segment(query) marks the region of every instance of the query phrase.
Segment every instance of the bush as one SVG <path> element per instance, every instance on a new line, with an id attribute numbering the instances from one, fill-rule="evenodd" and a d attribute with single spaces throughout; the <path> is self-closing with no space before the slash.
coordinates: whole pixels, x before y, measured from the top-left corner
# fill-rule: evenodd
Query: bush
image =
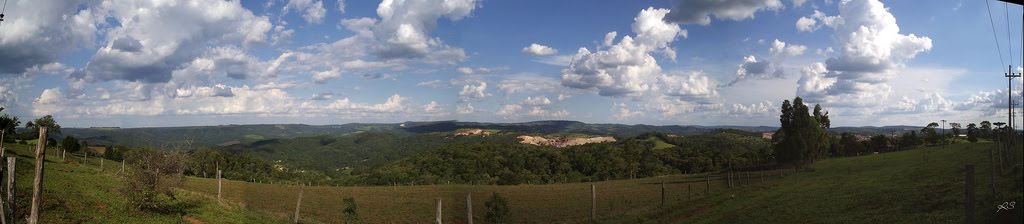
<path id="1" fill-rule="evenodd" d="M 511 212 L 507 204 L 506 199 L 502 197 L 497 193 L 493 193 L 491 197 L 485 202 L 486 212 L 484 218 L 485 223 L 492 223 L 496 224 L 501 223 L 511 223 Z"/>
<path id="2" fill-rule="evenodd" d="M 347 219 L 345 223 L 359 223 L 360 219 L 357 212 L 357 205 L 354 199 L 355 198 L 348 197 L 343 199 L 343 201 L 346 207 L 344 210 Z"/>
<path id="3" fill-rule="evenodd" d="M 175 199 L 173 188 L 182 186 L 183 180 L 184 156 L 178 153 L 169 153 L 165 151 L 145 149 L 146 150 L 133 150 L 125 153 L 126 163 L 131 166 L 126 171 L 122 186 L 118 190 L 128 200 L 129 206 L 135 209 L 165 213 L 173 213 L 172 203 Z"/>

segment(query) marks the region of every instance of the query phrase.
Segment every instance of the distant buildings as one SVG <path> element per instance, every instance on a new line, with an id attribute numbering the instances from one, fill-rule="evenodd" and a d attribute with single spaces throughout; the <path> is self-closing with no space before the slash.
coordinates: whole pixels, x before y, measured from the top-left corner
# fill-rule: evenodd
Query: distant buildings
<path id="1" fill-rule="evenodd" d="M 767 140 L 771 140 L 773 138 L 774 132 L 763 132 L 762 134 L 762 138 Z"/>

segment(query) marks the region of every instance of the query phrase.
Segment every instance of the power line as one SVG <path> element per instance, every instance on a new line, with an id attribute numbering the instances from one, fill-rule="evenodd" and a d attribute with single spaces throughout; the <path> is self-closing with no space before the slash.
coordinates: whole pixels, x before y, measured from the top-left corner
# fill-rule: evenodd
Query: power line
<path id="1" fill-rule="evenodd" d="M 989 1 L 986 1 L 986 7 L 988 11 L 988 15 L 990 20 L 990 24 L 993 32 L 993 36 L 997 47 L 997 51 L 999 55 L 1001 66 L 1003 66 L 1006 64 L 1002 56 L 1001 49 L 998 39 L 997 34 L 997 32 L 994 26 L 994 21 L 991 14 L 991 9 Z"/>
<path id="2" fill-rule="evenodd" d="M 3 13 L 7 11 L 7 0 L 3 0 L 3 9 L 0 9 L 0 24 L 3 24 Z"/>
<path id="3" fill-rule="evenodd" d="M 1012 62 L 1014 61 L 1012 57 L 1012 44 L 1013 44 L 1010 32 L 1009 20 L 1008 11 L 1008 5 L 1005 1 L 1004 4 L 1004 11 L 1007 30 L 1006 28 L 1008 39 L 1008 55 L 1010 60 L 1009 60 L 1012 67 Z"/>

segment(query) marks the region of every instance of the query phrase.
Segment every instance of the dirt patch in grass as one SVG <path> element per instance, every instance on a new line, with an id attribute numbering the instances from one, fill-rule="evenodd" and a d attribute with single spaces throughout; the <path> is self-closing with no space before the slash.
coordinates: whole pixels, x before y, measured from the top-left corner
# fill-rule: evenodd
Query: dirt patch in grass
<path id="1" fill-rule="evenodd" d="M 194 224 L 205 224 L 207 223 L 197 218 L 188 215 L 184 215 L 186 216 L 183 216 L 183 219 L 189 223 Z"/>

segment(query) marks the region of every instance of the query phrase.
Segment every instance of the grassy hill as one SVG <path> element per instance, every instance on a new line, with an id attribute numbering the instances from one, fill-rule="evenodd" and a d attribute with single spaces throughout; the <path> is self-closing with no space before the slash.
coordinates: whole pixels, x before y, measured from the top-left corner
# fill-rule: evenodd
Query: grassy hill
<path id="1" fill-rule="evenodd" d="M 166 213 L 142 212 L 128 208 L 127 202 L 116 190 L 122 184 L 117 173 L 120 169 L 120 163 L 108 160 L 104 161 L 104 170 L 100 170 L 98 159 L 92 158 L 82 164 L 82 158 L 68 156 L 64 163 L 56 152 L 48 151 L 44 174 L 43 202 L 40 223 L 286 223 L 289 217 L 271 215 L 234 204 L 219 206 L 210 196 L 183 190 L 178 191 L 176 201 Z M 34 160 L 28 145 L 4 144 L 7 149 L 6 156 L 17 156 L 16 175 L 16 205 L 15 214 L 20 223 L 24 223 L 29 211 L 31 196 Z"/>
<path id="2" fill-rule="evenodd" d="M 1012 201 L 1021 202 L 1024 183 L 1021 174 L 1021 149 L 1014 149 L 1012 167 L 1005 172 L 996 171 L 997 195 L 992 195 L 989 189 L 991 165 L 988 158 L 988 150 L 996 145 L 992 143 L 974 144 L 961 144 L 866 156 L 825 160 L 813 164 L 813 172 L 802 172 L 770 185 L 752 187 L 726 195 L 718 195 L 673 208 L 671 212 L 666 212 L 658 220 L 676 220 L 681 217 L 687 222 L 700 223 L 964 223 L 964 164 L 975 164 L 977 223 L 1021 223 L 1024 209 L 996 212 L 997 205 Z"/>
<path id="3" fill-rule="evenodd" d="M 762 183 L 762 173 L 736 174 L 742 178 L 737 188 L 727 188 L 722 175 L 712 176 L 710 195 L 705 193 L 706 175 L 678 175 L 640 179 L 596 182 L 599 220 L 610 223 L 636 223 L 649 222 L 674 223 L 964 223 L 964 164 L 976 164 L 976 185 L 978 223 L 1001 223 L 1021 220 L 1022 209 L 995 214 L 995 206 L 1006 201 L 1022 201 L 1020 165 L 1004 174 L 996 174 L 998 195 L 988 194 L 988 148 L 995 147 L 993 143 L 965 143 L 895 152 L 821 161 L 813 165 L 809 171 L 785 170 L 785 177 L 779 178 L 779 171 L 763 172 L 767 176 Z M 481 218 L 483 201 L 491 192 L 498 192 L 507 197 L 515 222 L 566 223 L 587 222 L 590 214 L 590 183 L 568 183 L 563 184 L 501 186 L 455 185 L 413 186 L 341 187 L 322 186 L 304 187 L 305 195 L 302 216 L 319 221 L 342 220 L 340 199 L 344 197 L 356 198 L 361 218 L 372 223 L 421 223 L 433 220 L 434 198 L 442 198 L 444 222 L 463 222 L 465 218 L 465 194 L 472 193 L 475 218 Z M 299 186 L 274 185 L 232 181 L 225 187 L 227 198 L 238 201 L 249 207 L 280 214 L 293 211 Z M 213 194 L 215 187 L 213 179 L 188 178 L 186 189 Z M 665 209 L 660 208 L 660 185 L 667 181 L 669 203 Z M 1019 148 L 1015 153 L 1016 158 L 1022 158 Z"/>
<path id="4" fill-rule="evenodd" d="M 423 151 L 461 143 L 474 142 L 492 143 L 497 142 L 511 142 L 515 140 L 514 135 L 500 134 L 487 137 L 475 136 L 454 137 L 449 133 L 430 133 L 410 135 L 402 135 L 386 132 L 361 132 L 340 136 L 332 136 L 326 135 L 288 139 L 271 139 L 242 144 L 221 147 L 224 151 L 240 154 L 253 154 L 259 157 L 274 161 L 280 160 L 285 164 L 301 168 L 319 170 L 327 172 L 347 167 L 352 168 L 367 168 L 399 160 Z"/>
<path id="5" fill-rule="evenodd" d="M 806 171 L 778 170 L 735 174 L 737 187 L 727 188 L 724 175 L 712 174 L 710 182 L 704 174 L 668 176 L 588 183 L 500 186 L 454 185 L 347 187 L 316 186 L 305 187 L 301 215 L 308 222 L 336 223 L 344 219 L 342 198 L 350 197 L 356 200 L 360 216 L 366 223 L 420 223 L 433 221 L 435 199 L 443 199 L 443 218 L 446 223 L 464 223 L 466 194 L 471 194 L 476 222 L 482 222 L 486 197 L 495 192 L 507 197 L 514 222 L 559 223 L 588 222 L 590 214 L 590 186 L 596 186 L 598 221 L 606 223 L 963 223 L 963 164 L 976 164 L 977 223 L 1021 223 L 1023 209 L 996 212 L 996 205 L 1011 201 L 1019 203 L 1024 200 L 1021 166 L 1022 149 L 1015 149 L 1012 161 L 1017 164 L 996 173 L 997 195 L 989 193 L 989 175 L 988 149 L 995 147 L 994 143 L 966 143 L 889 153 L 818 161 Z M 51 151 L 47 160 L 42 223 L 288 223 L 295 208 L 299 186 L 227 181 L 224 187 L 227 206 L 218 206 L 214 199 L 216 188 L 214 179 L 187 178 L 173 209 L 166 213 L 131 211 L 116 190 L 120 183 L 116 174 L 120 164 L 105 160 L 106 170 L 100 171 L 95 157 L 83 165 L 80 158 L 70 158 L 64 162 Z M 18 158 L 16 216 L 25 217 L 29 203 L 32 162 L 27 145 L 7 145 Z M 666 185 L 666 205 L 661 207 L 661 183 Z M 703 193 L 709 183 L 709 193 Z"/>
<path id="6" fill-rule="evenodd" d="M 398 134 L 407 133 L 397 128 L 396 124 L 363 124 L 354 123 L 341 125 L 313 125 L 289 124 L 237 125 L 201 126 L 175 127 L 133 128 L 63 128 L 62 133 L 55 137 L 60 138 L 64 135 L 69 135 L 85 140 L 94 145 L 122 145 L 132 147 L 168 147 L 174 145 L 180 145 L 192 141 L 193 146 L 203 146 L 212 147 L 254 142 L 262 140 L 316 136 L 323 135 L 341 135 L 358 132 L 372 131 L 381 132 L 389 132 Z"/>
<path id="7" fill-rule="evenodd" d="M 807 171 L 773 171 L 737 175 L 739 187 L 727 189 L 722 175 L 712 175 L 710 194 L 704 194 L 706 175 L 676 175 L 652 178 L 585 183 L 503 186 L 446 185 L 422 186 L 332 187 L 328 186 L 306 187 L 302 215 L 316 221 L 343 220 L 341 198 L 354 197 L 359 206 L 360 216 L 368 223 L 424 223 L 433 220 L 434 199 L 442 198 L 443 216 L 445 223 L 460 223 L 465 221 L 465 194 L 472 194 L 474 213 L 478 221 L 482 217 L 484 200 L 493 192 L 498 192 L 508 199 L 515 222 L 557 223 L 588 222 L 590 211 L 590 187 L 593 183 L 597 189 L 597 210 L 600 222 L 615 223 L 855 223 L 963 223 L 963 164 L 976 164 L 978 223 L 1020 223 L 1023 209 L 995 213 L 997 204 L 1009 201 L 1022 202 L 1021 165 L 996 176 L 998 195 L 987 194 L 989 167 L 987 150 L 996 145 L 991 143 L 960 144 L 865 156 L 823 160 L 816 163 Z M 299 186 L 274 185 L 232 181 L 226 184 L 226 197 L 250 207 L 279 214 L 293 213 Z M 189 178 L 186 185 L 188 190 L 212 194 L 215 190 L 214 179 Z M 667 183 L 667 206 L 660 207 L 661 182 Z M 1021 161 L 1021 151 L 1017 148 L 1014 161 Z M 779 178 L 779 172 L 786 172 L 785 177 Z"/>

